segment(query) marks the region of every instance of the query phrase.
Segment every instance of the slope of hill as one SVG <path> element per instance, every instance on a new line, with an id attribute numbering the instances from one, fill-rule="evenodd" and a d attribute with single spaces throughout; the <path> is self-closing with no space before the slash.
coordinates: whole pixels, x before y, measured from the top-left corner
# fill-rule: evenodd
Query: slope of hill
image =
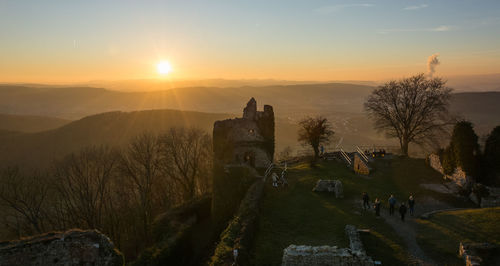
<path id="1" fill-rule="evenodd" d="M 122 112 L 110 112 L 83 118 L 56 129 L 37 133 L 18 133 L 0 134 L 0 162 L 1 166 L 18 164 L 25 166 L 44 167 L 50 164 L 53 160 L 89 145 L 99 145 L 104 144 L 112 146 L 121 146 L 127 143 L 133 137 L 144 132 L 158 133 L 172 127 L 193 126 L 211 132 L 214 121 L 228 118 L 233 116 L 226 114 L 214 114 L 194 112 L 186 112 L 171 110 L 150 110 L 126 113 Z"/>
<path id="2" fill-rule="evenodd" d="M 28 133 L 44 131 L 57 128 L 62 126 L 70 122 L 69 120 L 62 119 L 50 117 L 37 116 L 27 115 L 18 115 L 0 114 L 0 131 L 9 131 L 26 132 Z"/>

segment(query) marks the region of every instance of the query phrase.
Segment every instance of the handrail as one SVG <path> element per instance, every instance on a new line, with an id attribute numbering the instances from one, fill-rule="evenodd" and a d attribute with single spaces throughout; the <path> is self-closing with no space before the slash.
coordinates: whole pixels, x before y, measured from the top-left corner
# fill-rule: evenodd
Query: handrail
<path id="1" fill-rule="evenodd" d="M 341 148 L 340 147 L 340 152 L 343 157 L 350 166 L 352 164 L 351 160 L 344 150 Z"/>
<path id="2" fill-rule="evenodd" d="M 369 162 L 367 161 L 369 160 L 365 153 L 358 147 L 360 146 L 356 146 L 357 150 L 357 151 L 365 161 L 365 162 Z"/>
<path id="3" fill-rule="evenodd" d="M 264 180 L 265 182 L 268 176 L 271 172 L 275 165 L 275 164 L 271 162 L 266 170 L 264 174 Z"/>

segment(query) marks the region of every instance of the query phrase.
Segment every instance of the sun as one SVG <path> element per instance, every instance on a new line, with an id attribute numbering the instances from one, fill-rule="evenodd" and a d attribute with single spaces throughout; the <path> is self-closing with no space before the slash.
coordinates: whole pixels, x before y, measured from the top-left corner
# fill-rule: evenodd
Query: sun
<path id="1" fill-rule="evenodd" d="M 160 61 L 157 65 L 157 70 L 158 74 L 162 75 L 166 75 L 172 71 L 172 68 L 169 62 L 167 61 Z"/>

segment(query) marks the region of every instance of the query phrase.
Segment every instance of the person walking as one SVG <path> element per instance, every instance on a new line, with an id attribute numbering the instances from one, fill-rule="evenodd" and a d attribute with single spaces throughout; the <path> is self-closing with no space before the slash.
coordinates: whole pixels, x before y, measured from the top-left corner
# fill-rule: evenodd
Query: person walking
<path id="1" fill-rule="evenodd" d="M 405 203 L 401 203 L 401 205 L 399 209 L 399 212 L 401 216 L 401 220 L 404 222 L 405 215 L 407 211 L 407 206 L 406 208 Z"/>
<path id="2" fill-rule="evenodd" d="M 381 203 L 379 199 L 377 197 L 375 200 L 374 207 L 376 216 L 380 216 L 380 207 Z"/>
<path id="3" fill-rule="evenodd" d="M 368 196 L 367 192 L 363 192 L 362 198 L 363 200 L 363 209 L 365 210 L 370 208 L 369 200 L 369 196 Z"/>
<path id="4" fill-rule="evenodd" d="M 410 194 L 408 201 L 408 208 L 409 206 L 410 215 L 413 216 L 414 214 L 414 208 L 415 202 L 414 198 L 412 194 Z"/>
<path id="5" fill-rule="evenodd" d="M 388 199 L 389 205 L 389 214 L 392 216 L 394 214 L 396 202 L 397 202 L 394 196 L 391 194 L 390 198 Z"/>
<path id="6" fill-rule="evenodd" d="M 286 178 L 286 170 L 283 170 L 281 174 L 281 178 L 280 179 L 282 186 L 286 188 L 287 186 L 288 188 L 288 182 Z"/>
<path id="7" fill-rule="evenodd" d="M 273 187 L 277 188 L 278 186 L 278 177 L 276 173 L 274 171 L 272 174 L 272 181 Z"/>
<path id="8" fill-rule="evenodd" d="M 238 248 L 234 248 L 233 251 L 233 264 L 231 265 L 238 265 L 237 260 L 238 262 L 237 258 L 238 260 L 238 252 L 239 254 Z"/>

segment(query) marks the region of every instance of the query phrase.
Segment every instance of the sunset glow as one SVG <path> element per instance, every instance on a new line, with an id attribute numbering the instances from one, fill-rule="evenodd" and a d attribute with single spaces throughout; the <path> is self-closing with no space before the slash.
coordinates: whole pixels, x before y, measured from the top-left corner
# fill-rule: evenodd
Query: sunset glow
<path id="1" fill-rule="evenodd" d="M 171 64 L 167 61 L 162 61 L 157 64 L 157 70 L 158 74 L 162 75 L 166 75 L 170 73 L 172 70 Z"/>
<path id="2" fill-rule="evenodd" d="M 173 79 L 265 79 L 319 81 L 346 80 L 386 80 L 428 71 L 426 63 L 430 55 L 439 54 L 440 63 L 435 70 L 436 76 L 472 75 L 500 73 L 500 2 L 489 0 L 479 5 L 472 1 L 424 3 L 420 5 L 411 0 L 354 2 L 348 1 L 270 1 L 257 0 L 239 4 L 223 1 L 119 1 L 68 1 L 62 6 L 56 1 L 7 1 L 0 3 L 0 36 L 3 36 L 0 52 L 0 82 L 82 82 L 96 80 L 148 79 L 168 76 Z M 175 65 L 158 63 L 166 58 Z M 38 10 L 33 15 L 25 10 Z"/>

